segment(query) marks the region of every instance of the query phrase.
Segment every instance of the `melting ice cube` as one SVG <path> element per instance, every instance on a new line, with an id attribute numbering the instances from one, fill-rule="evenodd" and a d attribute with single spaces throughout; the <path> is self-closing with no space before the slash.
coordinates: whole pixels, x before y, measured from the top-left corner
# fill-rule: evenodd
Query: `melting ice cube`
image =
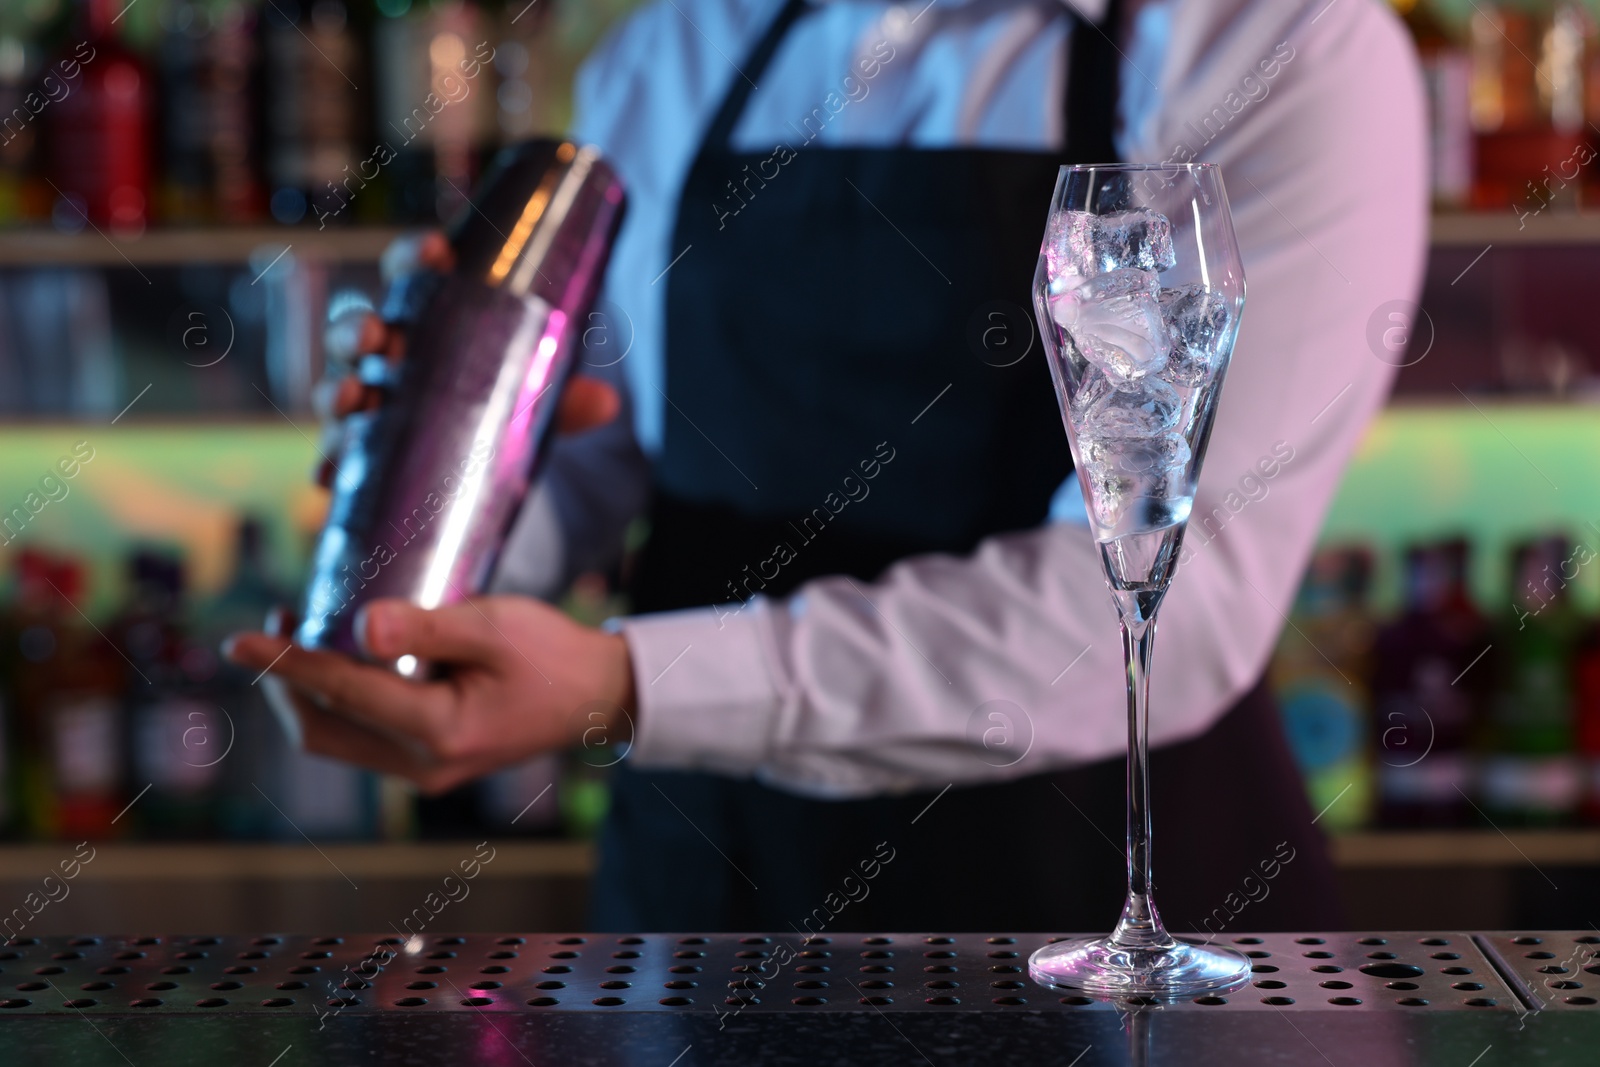
<path id="1" fill-rule="evenodd" d="M 1157 474 L 1186 468 L 1191 457 L 1191 451 L 1185 438 L 1175 431 L 1148 438 L 1118 439 L 1090 436 L 1080 439 L 1080 448 L 1086 465 L 1104 468 L 1126 474 Z"/>
<path id="2" fill-rule="evenodd" d="M 1161 380 L 1147 378 L 1135 384 L 1110 389 L 1083 409 L 1074 426 L 1082 439 L 1098 438 L 1109 439 L 1150 438 L 1163 434 L 1177 426 L 1182 410 L 1182 404 L 1176 389 Z"/>
<path id="3" fill-rule="evenodd" d="M 1176 288 L 1161 289 L 1159 299 L 1163 317 L 1171 336 L 1172 350 L 1161 376 L 1176 386 L 1194 387 L 1203 384 L 1219 365 L 1224 354 L 1222 348 L 1231 318 L 1228 302 L 1219 294 L 1208 290 L 1202 285 L 1195 283 Z"/>
<path id="4" fill-rule="evenodd" d="M 1176 262 L 1170 222 L 1161 213 L 1142 209 L 1136 209 L 1101 215 L 1075 211 L 1063 212 L 1055 216 L 1046 237 L 1044 253 L 1051 278 L 1064 274 L 1091 275 L 1124 268 L 1133 268 L 1146 271 L 1160 271 L 1172 268 Z"/>
<path id="5" fill-rule="evenodd" d="M 1160 287 L 1156 275 L 1146 270 L 1126 268 L 1086 277 L 1065 275 L 1051 287 L 1059 293 L 1051 297 L 1052 317 L 1067 331 L 1081 354 L 1116 380 L 1125 382 L 1161 369 L 1173 346 L 1159 302 Z"/>

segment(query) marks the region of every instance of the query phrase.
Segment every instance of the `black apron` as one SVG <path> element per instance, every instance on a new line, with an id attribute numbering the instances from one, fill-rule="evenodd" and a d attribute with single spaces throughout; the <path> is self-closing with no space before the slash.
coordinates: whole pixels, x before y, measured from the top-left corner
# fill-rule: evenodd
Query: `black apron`
<path id="1" fill-rule="evenodd" d="M 1112 161 L 1118 55 L 1107 33 L 1087 24 L 1072 33 L 1062 152 L 818 147 L 805 141 L 848 104 L 843 91 L 797 121 L 794 140 L 757 153 L 733 152 L 728 139 L 786 32 L 810 5 L 790 0 L 754 50 L 708 129 L 683 188 L 671 252 L 687 250 L 667 274 L 666 424 L 650 527 L 631 591 L 640 612 L 717 604 L 725 611 L 755 592 L 778 597 L 814 577 L 841 573 L 869 582 L 895 561 L 920 552 L 969 553 L 988 535 L 1038 527 L 1072 465 L 1044 356 L 1025 311 L 1048 206 L 1061 163 Z M 1102 930 L 1114 924 L 1123 897 L 1124 761 L 1120 759 L 1001 784 L 862 800 L 818 801 L 727 776 L 616 768 L 594 899 L 594 930 Z M 1157 899 L 1174 929 L 1319 929 L 1339 926 L 1331 870 L 1269 697 L 1260 685 L 1203 738 L 1153 754 L 1156 872 L 1172 876 Z M 1275 874 L 1262 893 L 1262 863 Z M 1217 789 L 1224 778 L 1250 787 Z"/>

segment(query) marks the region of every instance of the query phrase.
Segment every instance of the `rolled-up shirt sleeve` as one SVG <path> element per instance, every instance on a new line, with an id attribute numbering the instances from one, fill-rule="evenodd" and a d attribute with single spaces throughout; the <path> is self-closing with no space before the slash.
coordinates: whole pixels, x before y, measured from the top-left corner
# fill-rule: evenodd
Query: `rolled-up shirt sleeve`
<path id="1" fill-rule="evenodd" d="M 1177 576 L 1161 611 L 1152 692 L 1151 742 L 1165 745 L 1203 733 L 1261 677 L 1346 462 L 1390 387 L 1393 357 L 1370 337 L 1414 309 L 1425 251 L 1427 214 L 1422 95 L 1411 46 L 1397 20 L 1366 0 L 1298 6 L 1286 22 L 1277 6 L 1235 4 L 1253 18 L 1279 18 L 1285 50 L 1238 47 L 1220 30 L 1205 62 L 1177 54 L 1182 42 L 1205 42 L 1207 33 L 1181 23 L 1197 5 L 1177 5 L 1163 89 L 1169 102 L 1126 149 L 1131 159 L 1167 160 L 1185 138 L 1196 159 L 1222 163 L 1250 287 L 1242 327 L 1225 386 Z M 1116 618 L 1088 527 L 1061 523 L 987 539 L 971 557 L 929 555 L 901 561 L 871 584 L 837 576 L 811 581 L 791 597 L 625 619 L 639 696 L 634 763 L 745 775 L 813 796 L 855 796 L 1013 777 L 1119 755 L 1126 744 L 1126 692 Z M 1251 66 L 1270 52 L 1279 58 L 1266 95 L 1249 100 L 1221 132 L 1198 144 L 1199 115 L 1239 78 L 1219 64 Z"/>

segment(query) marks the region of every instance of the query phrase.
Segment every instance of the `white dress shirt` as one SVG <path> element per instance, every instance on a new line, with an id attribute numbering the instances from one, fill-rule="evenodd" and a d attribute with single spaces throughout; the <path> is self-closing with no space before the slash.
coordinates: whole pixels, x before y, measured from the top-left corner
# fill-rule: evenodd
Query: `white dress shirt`
<path id="1" fill-rule="evenodd" d="M 1161 613 L 1150 742 L 1165 745 L 1202 734 L 1261 677 L 1345 463 L 1386 394 L 1393 369 L 1375 356 L 1368 323 L 1390 302 L 1417 298 L 1427 223 L 1422 88 L 1406 31 L 1378 0 L 1156 0 L 1136 5 L 1122 46 L 1119 150 L 1125 160 L 1221 163 L 1248 281 L 1248 299 L 1177 576 Z M 700 769 L 748 777 L 815 796 L 855 796 L 1013 777 L 1120 755 L 1127 743 L 1125 685 L 1116 617 L 1073 481 L 1059 494 L 1048 526 L 986 540 L 972 556 L 925 555 L 902 561 L 871 585 L 833 577 L 807 582 L 794 596 L 623 619 L 640 698 L 631 760 L 642 768 Z M 586 368 L 625 387 L 629 419 L 562 442 L 521 519 L 496 582 L 499 590 L 549 594 L 574 572 L 614 557 L 624 525 L 641 512 L 664 418 L 665 273 L 678 258 L 715 251 L 671 246 L 679 191 L 707 124 L 783 0 L 655 0 L 614 31 L 579 74 L 577 138 L 597 144 L 623 175 L 632 200 L 607 279 L 605 333 L 595 333 Z M 1048 151 L 1061 145 L 1068 24 L 1058 0 L 915 0 L 910 4 L 831 0 L 796 23 L 760 80 L 734 133 L 734 148 L 759 152 L 803 140 L 796 128 L 832 92 L 851 97 L 815 138 L 824 145 L 986 146 Z M 893 54 L 869 82 L 842 80 L 886 41 Z M 1105 0 L 1069 0 L 1096 20 Z"/>

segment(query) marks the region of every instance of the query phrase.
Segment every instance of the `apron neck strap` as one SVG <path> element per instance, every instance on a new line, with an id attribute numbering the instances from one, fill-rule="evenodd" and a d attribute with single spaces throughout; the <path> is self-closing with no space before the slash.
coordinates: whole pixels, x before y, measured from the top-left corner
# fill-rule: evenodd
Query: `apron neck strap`
<path id="1" fill-rule="evenodd" d="M 1104 17 L 1098 25 L 1068 11 L 1074 29 L 1070 38 L 1070 59 L 1063 111 L 1065 122 L 1064 155 L 1073 162 L 1117 162 L 1114 138 L 1120 52 L 1113 39 L 1120 30 L 1122 0 L 1109 0 Z M 787 32 L 814 4 L 809 0 L 786 0 L 783 7 L 748 56 L 708 130 L 703 144 L 710 149 L 726 150 L 734 128 L 745 109 L 757 79 L 761 79 Z"/>

